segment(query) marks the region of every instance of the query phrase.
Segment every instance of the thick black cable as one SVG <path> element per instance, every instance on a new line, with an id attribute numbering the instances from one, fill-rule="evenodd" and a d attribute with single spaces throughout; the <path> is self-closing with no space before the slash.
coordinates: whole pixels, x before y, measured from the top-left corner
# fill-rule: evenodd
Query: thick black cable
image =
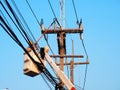
<path id="1" fill-rule="evenodd" d="M 10 27 L 11 27 L 5 16 L 1 10 L 0 9 L 1 17 L 3 17 L 3 18 Z M 0 18 L 0 20 L 1 20 L 1 19 Z"/>
<path id="2" fill-rule="evenodd" d="M 4 19 L 0 16 L 0 19 L 1 21 L 4 25 L 1 24 L 2 27 L 5 31 L 19 45 L 18 38 L 16 36 L 15 33 L 12 31 L 12 29 L 7 25 L 7 23 L 4 21 Z M 4 27 L 4 26 L 6 26 Z M 7 27 L 5 28 L 5 27 Z"/>
<path id="3" fill-rule="evenodd" d="M 39 20 L 38 21 L 37 17 L 34 12 L 28 1 L 29 0 L 26 0 L 26 2 L 28 5 L 32 13 L 36 20 L 38 24 L 39 25 L 40 25 Z"/>
<path id="4" fill-rule="evenodd" d="M 48 79 L 49 80 L 51 80 L 49 81 L 55 84 L 53 85 L 57 85 L 58 83 L 50 73 L 45 67 L 42 62 L 40 58 L 36 52 L 31 44 L 29 44 L 30 48 L 32 49 L 35 54 L 39 59 L 41 61 L 41 65 L 38 64 L 40 63 L 35 62 L 35 61 L 27 51 L 17 37 L 10 29 L 8 29 L 13 36 L 13 38 L 14 36 L 17 42 L 18 40 L 18 45 L 24 50 L 33 62 L 37 65 L 41 72 L 42 71 L 44 74 Z M 44 68 L 45 71 L 43 71 Z M 7 27 L 8 27 L 8 26 L 7 25 Z M 29 38 L 28 37 L 28 39 L 29 39 Z"/>
<path id="5" fill-rule="evenodd" d="M 79 22 L 76 9 L 75 5 L 74 0 L 72 0 L 74 10 L 77 22 L 76 20 L 76 22 L 79 26 Z"/>
<path id="6" fill-rule="evenodd" d="M 0 16 L 0 17 L 2 21 L 4 25 L 5 23 L 5 25 L 8 29 L 11 34 L 12 34 L 14 38 L 11 38 L 21 47 L 30 58 L 38 67 L 38 70 L 39 68 L 41 72 L 42 71 L 44 67 L 45 72 L 43 72 L 45 76 L 49 79 L 49 81 L 53 82 L 56 86 L 57 84 L 57 82 L 49 72 L 44 66 L 39 65 L 39 63 L 35 61 L 27 51 L 20 41 L 19 40 L 15 34 L 9 27 L 5 22 L 3 18 Z M 6 30 L 4 27 L 2 28 L 5 30 Z M 32 46 L 31 48 L 33 49 Z M 15 41 L 14 39 L 15 37 Z M 3 26 L 3 25 L 2 24 L 2 26 Z M 8 35 L 9 35 L 9 34 L 8 33 Z M 16 42 L 16 41 L 17 41 L 18 42 Z"/>
<path id="7" fill-rule="evenodd" d="M 25 25 L 29 31 L 31 35 L 35 42 L 36 42 L 36 40 L 28 25 L 25 20 L 17 6 L 14 0 L 11 0 L 13 4 L 21 18 Z"/>
<path id="8" fill-rule="evenodd" d="M 32 46 L 34 45 L 30 45 L 32 44 L 30 42 L 29 44 L 30 40 L 28 36 L 22 27 L 17 17 L 9 3 L 8 4 L 7 0 L 5 0 L 5 1 L 7 5 L 14 17 L 16 21 L 21 29 L 23 33 L 27 39 L 29 41 L 27 42 L 29 45 L 32 50 L 33 50 L 36 55 L 37 55 L 37 54 Z M 38 57 L 39 57 L 39 56 L 38 55 Z M 42 61 L 41 60 L 41 62 L 42 62 Z"/>
<path id="9" fill-rule="evenodd" d="M 52 90 L 51 86 L 49 84 L 46 79 L 41 72 L 42 79 L 46 82 L 44 83 L 46 83 L 50 90 Z"/>
<path id="10" fill-rule="evenodd" d="M 58 81 L 54 79 L 54 77 L 50 74 L 48 70 L 47 69 L 44 71 L 43 72 L 48 80 L 49 80 L 49 82 L 55 86 L 58 85 Z"/>
<path id="11" fill-rule="evenodd" d="M 5 0 L 5 2 L 7 6 L 11 12 L 15 19 L 23 34 L 26 38 L 29 44 L 30 41 L 29 40 L 30 37 L 28 37 L 27 33 L 26 33 L 24 28 L 20 20 L 12 8 L 7 0 Z"/>
<path id="12" fill-rule="evenodd" d="M 3 13 L 1 12 L 3 11 L 0 11 L 1 13 L 0 19 L 2 23 L 0 23 L 1 26 L 12 39 L 17 43 L 18 43 L 16 40 L 11 34 L 8 30 L 10 28 L 11 28 L 11 27 Z M 3 22 L 4 25 L 2 25 Z M 6 28 L 4 26 L 5 24 Z M 8 27 L 9 25 L 10 27 Z M 11 30 L 12 30 L 13 29 L 11 29 Z"/>
<path id="13" fill-rule="evenodd" d="M 18 29 L 21 34 L 27 43 L 29 42 L 29 38 L 25 36 L 27 36 L 21 24 L 20 23 L 17 16 L 16 15 L 13 10 L 12 7 L 10 5 L 7 0 L 4 1 L 11 12 L 13 16 L 13 15 L 15 20 L 15 19 L 19 27 L 19 29 Z M 20 30 L 20 29 L 22 29 Z M 9 14 L 9 13 L 8 14 Z M 22 31 L 21 31 L 22 30 Z"/>
<path id="14" fill-rule="evenodd" d="M 8 29 L 5 28 L 3 24 L 2 26 L 1 22 L 0 25 L 11 38 L 19 45 L 19 44 L 16 40 L 10 33 L 9 31 L 8 33 Z"/>
<path id="15" fill-rule="evenodd" d="M 16 38 L 17 41 L 19 42 L 19 46 L 21 46 L 21 48 L 28 54 L 28 56 L 31 58 L 32 61 L 33 61 L 34 63 L 36 63 L 37 66 L 39 66 L 40 69 L 41 69 L 41 66 L 39 66 L 39 63 L 35 62 L 34 59 L 29 54 L 20 41 L 19 41 L 19 39 L 16 37 L 16 35 L 13 33 L 11 31 L 12 35 L 14 35 L 15 38 Z M 45 71 L 47 74 L 46 74 L 46 78 L 48 76 L 48 79 L 52 80 L 55 83 L 57 84 L 56 80 L 54 78 L 49 72 L 46 68 L 44 68 L 44 65 L 42 64 L 42 68 L 44 68 L 45 69 Z M 39 58 L 40 61 L 40 59 L 31 44 L 29 44 L 30 47 L 38 58 Z M 24 34 L 24 33 L 28 41 L 29 41 L 29 38 L 27 37 L 27 34 L 23 31 Z M 19 20 L 15 17 L 15 14 L 14 16 L 17 22 Z M 11 11 L 14 14 L 10 6 L 9 7 Z M 9 5 L 7 1 L 7 4 Z M 21 24 L 18 22 L 18 24 Z M 41 62 L 41 63 L 43 63 Z M 41 71 L 43 70 L 43 69 Z"/>
<path id="16" fill-rule="evenodd" d="M 22 32 L 20 30 L 20 29 L 11 16 L 1 1 L 0 3 L 7 14 L 16 27 L 20 32 L 21 34 Z M 22 35 L 24 38 L 27 43 L 27 39 L 24 37 L 23 33 Z"/>

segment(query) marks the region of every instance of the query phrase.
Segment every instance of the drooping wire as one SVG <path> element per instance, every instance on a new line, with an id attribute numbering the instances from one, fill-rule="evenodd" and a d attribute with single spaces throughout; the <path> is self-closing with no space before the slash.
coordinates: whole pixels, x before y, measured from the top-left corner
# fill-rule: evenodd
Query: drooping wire
<path id="1" fill-rule="evenodd" d="M 48 2 L 52 11 L 53 14 L 55 18 L 57 18 L 54 11 L 52 6 L 50 0 L 48 0 Z"/>
<path id="2" fill-rule="evenodd" d="M 83 39 L 82 39 L 80 35 L 81 42 L 82 40 L 82 45 L 86 56 L 86 60 L 88 63 L 88 54 L 86 49 L 85 46 Z M 82 24 L 81 23 L 81 21 L 79 24 L 79 22 L 76 9 L 75 5 L 74 0 L 72 0 L 73 6 L 74 9 L 77 22 L 78 25 Z M 87 63 L 85 69 L 85 74 L 84 79 L 83 88 L 82 89 L 84 90 L 86 82 L 87 73 L 88 67 Z"/>
<path id="3" fill-rule="evenodd" d="M 10 26 L 11 29 L 11 26 L 5 16 L 1 10 L 0 11 L 1 15 L 6 22 L 8 26 Z M 1 20 L 1 19 L 0 18 L 0 20 Z"/>
<path id="4" fill-rule="evenodd" d="M 38 21 L 37 17 L 34 12 L 28 1 L 29 0 L 26 0 L 26 2 L 28 5 L 32 13 L 36 20 L 38 24 L 39 25 L 40 25 L 39 20 Z"/>
<path id="5" fill-rule="evenodd" d="M 46 82 L 44 83 L 46 83 L 50 90 L 52 90 L 51 86 L 49 84 L 46 79 L 41 72 L 42 79 Z"/>
<path id="6" fill-rule="evenodd" d="M 29 31 L 31 35 L 35 42 L 36 42 L 36 40 L 28 25 L 25 20 L 17 6 L 14 0 L 11 0 L 13 4 L 21 18 L 23 22 Z"/>
<path id="7" fill-rule="evenodd" d="M 87 51 L 82 37 L 82 33 L 80 33 L 80 37 L 82 44 L 86 57 L 86 62 L 88 62 L 88 58 L 89 59 Z M 83 90 L 84 90 L 86 83 L 87 72 L 88 68 L 88 64 L 86 64 L 85 71 L 85 73 L 83 85 Z M 80 22 L 80 28 L 83 29 L 81 25 L 82 25 L 82 19 Z"/>
<path id="8" fill-rule="evenodd" d="M 21 22 L 20 20 L 12 8 L 7 0 L 5 0 L 5 2 L 8 8 L 11 12 L 18 25 L 21 30 L 19 30 L 22 36 L 24 36 L 24 40 L 25 39 L 27 43 L 29 43 L 31 39 L 30 40 L 30 36 L 29 38 L 28 35 L 25 31 L 24 27 Z"/>
<path id="9" fill-rule="evenodd" d="M 50 25 L 46 31 L 45 29 L 45 32 L 40 36 L 36 42 L 37 44 L 44 35 L 44 38 L 47 44 L 50 49 L 51 53 L 54 55 L 54 53 L 48 41 L 48 39 L 45 34 L 47 33 L 47 30 L 49 30 L 51 26 L 55 23 L 56 19 L 53 19 L 53 21 Z M 44 24 L 43 23 L 43 20 L 41 20 L 41 24 L 40 25 Z M 54 59 L 57 61 L 57 58 Z"/>
<path id="10" fill-rule="evenodd" d="M 7 32 L 10 32 L 11 35 L 8 36 L 13 36 L 11 38 L 20 46 L 30 58 L 39 68 L 41 72 L 42 71 L 46 77 L 50 82 L 51 83 L 54 85 L 57 85 L 58 83 L 53 77 L 48 70 L 44 67 L 43 66 L 41 68 L 41 66 L 38 62 L 35 61 L 32 57 L 27 51 L 23 45 L 19 40 L 15 34 L 11 29 L 6 23 L 2 17 L 0 15 L 0 18 L 5 26 L 8 27 L 6 28 L 8 29 L 4 28 L 4 27 L 0 22 L 0 24 L 3 28 L 5 31 L 8 30 Z M 30 44 L 30 47 L 34 52 L 37 57 L 39 55 L 36 55 L 36 53 L 32 46 Z M 42 63 L 42 60 L 41 62 L 42 66 L 43 64 Z M 39 57 L 39 60 L 41 60 L 41 59 Z M 44 68 L 44 72 L 43 69 L 40 69 L 43 68 Z M 12 38 L 13 37 L 15 38 Z M 18 42 L 16 42 L 16 41 L 17 41 Z"/>
<path id="11" fill-rule="evenodd" d="M 48 2 L 52 11 L 53 14 L 59 27 L 61 28 L 61 26 L 56 16 L 51 3 L 50 0 L 48 0 Z"/>
<path id="12" fill-rule="evenodd" d="M 28 1 L 26 0 L 30 8 L 36 19 L 38 23 L 37 17 L 35 15 Z M 51 78 L 50 77 L 47 77 L 50 80 L 52 77 L 48 71 L 45 71 L 44 74 L 48 75 L 48 76 L 51 76 Z M 47 72 L 45 73 L 45 72 Z M 34 52 L 35 53 L 35 52 Z M 37 55 L 37 54 L 36 54 Z M 47 74 L 46 74 L 47 73 Z M 55 82 L 55 81 L 54 82 Z"/>
<path id="13" fill-rule="evenodd" d="M 2 24 L 0 24 L 6 32 L 6 30 L 9 30 L 7 32 L 10 32 L 8 34 L 10 34 L 9 36 L 13 36 L 11 37 L 13 40 L 18 41 L 16 42 L 25 51 L 25 53 L 27 53 L 28 56 L 30 57 L 31 60 L 41 69 L 41 65 L 39 65 L 40 64 L 34 61 L 34 60 L 24 47 L 15 34 L 9 27 L 5 22 L 4 19 L 2 19 L 3 24 L 6 26 L 6 28 L 4 28 L 4 26 Z M 39 56 L 37 54 L 32 45 L 27 42 L 32 50 L 32 49 L 35 54 L 38 58 L 41 61 L 42 67 L 44 68 L 44 71 L 43 71 L 44 75 L 47 77 L 48 80 L 50 80 L 51 83 L 53 83 L 54 85 L 57 85 L 58 84 L 57 81 L 53 78 L 53 76 L 50 74 L 50 72 L 44 67 L 42 62 Z M 29 38 L 26 33 L 26 38 L 28 38 L 28 41 L 30 41 Z M 2 17 L 0 16 L 1 19 Z M 12 37 L 14 37 L 13 39 Z M 8 3 L 8 2 L 7 2 Z M 6 28 L 7 28 L 7 29 Z M 42 70 L 41 71 L 42 71 Z"/>
<path id="14" fill-rule="evenodd" d="M 0 16 L 0 19 L 2 21 L 2 23 L 0 23 L 0 26 L 5 30 L 6 33 L 19 45 L 19 42 L 15 38 L 13 35 L 11 35 L 11 32 L 8 31 L 8 29 L 10 27 L 6 26 L 7 24 L 5 23 L 5 21 L 3 21 L 4 19 Z M 5 26 L 7 27 L 5 28 Z M 4 23 L 2 24 L 2 23 Z M 3 24 L 5 24 L 3 25 Z M 4 25 L 6 25 L 4 26 Z"/>
<path id="15" fill-rule="evenodd" d="M 79 22 L 77 13 L 75 5 L 74 0 L 72 0 L 72 2 L 75 14 L 77 22 L 76 20 L 76 22 L 79 26 Z"/>
<path id="16" fill-rule="evenodd" d="M 7 14 L 16 27 L 24 38 L 27 43 L 27 40 L 23 34 L 22 33 L 20 29 L 13 19 L 11 15 L 9 13 L 1 1 L 0 3 Z"/>
<path id="17" fill-rule="evenodd" d="M 83 90 L 84 90 L 86 83 L 87 73 L 88 69 L 88 65 L 86 63 L 85 72 L 84 81 L 83 86 Z M 86 59 L 87 63 L 89 58 L 88 57 L 87 49 L 86 51 L 85 45 L 83 39 L 82 40 L 82 45 L 84 49 L 86 55 Z"/>

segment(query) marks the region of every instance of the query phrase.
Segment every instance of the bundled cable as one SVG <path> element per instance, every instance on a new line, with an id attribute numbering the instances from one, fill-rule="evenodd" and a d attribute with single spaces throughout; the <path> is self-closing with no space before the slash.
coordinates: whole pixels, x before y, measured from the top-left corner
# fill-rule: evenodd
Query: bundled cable
<path id="1" fill-rule="evenodd" d="M 12 0 L 12 2 L 17 11 L 21 18 L 23 22 L 29 31 L 30 32 L 30 35 L 28 33 L 29 37 L 31 37 L 29 36 L 31 35 L 35 43 L 36 41 L 36 40 L 28 25 L 25 20 L 17 6 L 14 0 Z M 26 32 L 27 32 L 27 31 L 26 30 Z"/>
<path id="2" fill-rule="evenodd" d="M 33 51 L 34 53 L 40 61 L 41 63 L 41 64 L 35 61 L 33 58 L 26 49 L 17 36 L 12 29 L 11 27 L 10 29 L 10 27 L 6 22 L 2 16 L 0 16 L 0 19 L 2 23 L 0 23 L 0 25 L 11 38 L 21 47 L 30 58 L 33 62 L 34 63 L 37 65 L 38 69 L 40 69 L 40 71 L 42 71 L 45 76 L 50 82 L 51 83 L 56 86 L 58 86 L 58 82 L 47 69 L 42 62 L 40 57 L 38 55 L 36 51 L 33 46 L 34 45 L 28 42 L 30 42 L 30 38 L 26 32 L 25 31 L 21 24 L 21 23 L 18 18 L 14 11 L 7 0 L 5 0 L 5 2 L 7 6 L 11 12 L 16 22 L 16 24 L 10 15 L 7 11 L 3 4 L 1 3 L 3 2 L 0 2 L 1 4 L 4 8 L 7 13 L 10 17 L 12 21 L 13 21 L 17 28 L 19 25 L 19 28 L 18 28 L 21 34 L 26 41 L 29 46 Z"/>

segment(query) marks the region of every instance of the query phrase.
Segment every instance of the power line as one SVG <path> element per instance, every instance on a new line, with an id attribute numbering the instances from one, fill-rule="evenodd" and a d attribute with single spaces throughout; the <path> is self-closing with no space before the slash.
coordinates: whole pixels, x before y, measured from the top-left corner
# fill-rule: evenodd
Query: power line
<path id="1" fill-rule="evenodd" d="M 83 90 L 84 90 L 86 83 L 87 73 L 88 69 L 88 65 L 86 63 L 85 72 L 85 73 L 83 85 Z M 86 56 L 86 60 L 88 63 L 88 54 L 86 49 L 85 46 L 83 39 L 81 39 L 82 41 L 82 45 L 84 49 Z"/>
<path id="2" fill-rule="evenodd" d="M 76 22 L 79 26 L 79 22 L 77 13 L 75 5 L 74 0 L 72 0 L 72 2 L 75 14 L 77 22 L 76 20 Z"/>
<path id="3" fill-rule="evenodd" d="M 29 27 L 21 13 L 16 4 L 14 0 L 12 0 L 12 2 L 17 11 L 25 25 L 29 31 L 31 35 L 34 40 L 35 42 L 36 40 Z"/>
<path id="4" fill-rule="evenodd" d="M 61 29 L 61 26 L 57 19 L 57 18 L 54 11 L 52 6 L 50 0 L 48 0 L 48 2 L 52 11 L 53 14 L 55 18 L 57 23 L 60 27 Z"/>
<path id="5" fill-rule="evenodd" d="M 10 37 L 11 35 L 12 36 L 11 38 L 20 46 L 30 58 L 38 67 L 40 70 L 41 71 L 43 72 L 46 77 L 50 82 L 51 83 L 58 86 L 58 83 L 51 74 L 45 67 L 42 62 L 40 58 L 36 53 L 36 52 L 32 46 L 30 44 L 30 47 L 33 51 L 39 60 L 40 60 L 41 64 L 40 66 L 39 63 L 34 60 L 33 58 L 25 48 L 21 42 L 19 40 L 15 34 L 11 29 L 6 23 L 2 17 L 0 15 L 0 18 L 3 23 L 7 28 L 8 29 L 5 29 L 3 25 L 0 23 L 0 24 L 3 28 L 5 31 L 8 30 L 7 32 L 9 32 L 11 33 L 10 34 L 10 35 L 9 34 L 9 33 L 8 34 Z M 12 37 L 13 37 L 14 37 L 13 39 Z M 17 41 L 18 42 L 16 42 L 16 41 Z"/>
<path id="6" fill-rule="evenodd" d="M 20 29 L 13 19 L 11 15 L 9 13 L 1 1 L 0 3 L 7 14 L 16 27 L 24 38 L 27 43 L 27 40 L 23 34 L 22 33 Z"/>
<path id="7" fill-rule="evenodd" d="M 5 0 L 5 2 L 8 8 L 11 12 L 16 22 L 21 30 L 19 30 L 22 36 L 23 36 L 27 43 L 31 42 L 30 41 L 30 37 L 28 37 L 28 35 L 25 31 L 25 29 L 20 20 L 12 8 L 7 0 Z"/>
<path id="8" fill-rule="evenodd" d="M 48 72 L 47 67 L 46 69 L 43 63 L 42 63 L 41 59 L 38 55 L 34 48 L 33 47 L 31 43 L 27 42 L 30 47 L 33 51 L 34 53 L 40 61 L 41 63 L 41 65 L 38 65 L 40 64 L 36 62 L 27 51 L 23 45 L 20 41 L 15 34 L 11 29 L 6 23 L 2 17 L 0 16 L 1 19 L 3 23 L 6 27 L 5 29 L 4 26 L 1 24 L 0 24 L 6 32 L 10 32 L 7 34 L 12 37 L 11 38 L 15 41 L 18 41 L 16 43 L 21 47 L 30 58 L 38 67 L 40 70 L 41 71 L 43 72 L 46 77 L 50 82 L 51 83 L 57 86 L 58 86 L 58 81 L 56 81 L 49 71 Z M 7 3 L 8 7 L 12 13 L 14 17 L 16 20 L 17 21 L 19 20 L 16 18 L 18 17 L 16 17 L 14 12 L 8 2 L 6 0 L 6 5 Z M 27 35 L 24 30 L 23 28 L 23 34 L 25 34 L 27 39 L 29 40 L 27 41 L 30 41 L 29 37 Z M 22 25 L 18 22 L 16 22 L 20 25 Z"/>
<path id="9" fill-rule="evenodd" d="M 50 0 L 48 0 L 48 2 L 52 11 L 53 14 L 55 18 L 57 18 L 54 11 L 52 6 Z"/>
<path id="10" fill-rule="evenodd" d="M 39 20 L 38 21 L 37 17 L 34 12 L 28 1 L 29 0 L 26 0 L 26 2 L 28 5 L 32 13 L 36 20 L 38 24 L 39 25 L 40 25 Z"/>
<path id="11" fill-rule="evenodd" d="M 46 79 L 43 75 L 42 73 L 41 75 L 42 77 L 45 82 L 49 88 L 51 90 L 52 90 L 51 86 L 49 84 Z"/>

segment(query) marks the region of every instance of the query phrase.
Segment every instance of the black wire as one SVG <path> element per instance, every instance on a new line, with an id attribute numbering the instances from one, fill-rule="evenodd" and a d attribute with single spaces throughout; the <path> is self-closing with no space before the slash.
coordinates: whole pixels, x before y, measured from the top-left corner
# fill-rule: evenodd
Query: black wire
<path id="1" fill-rule="evenodd" d="M 26 32 L 24 31 L 23 27 L 18 17 L 17 17 L 16 13 L 14 11 L 7 0 L 5 0 L 5 2 L 10 11 L 9 9 L 14 17 L 14 18 L 16 21 L 20 29 L 18 29 L 21 34 L 24 38 L 28 44 L 30 41 L 29 41 L 28 35 L 26 34 Z M 20 30 L 21 29 L 21 30 Z"/>
<path id="2" fill-rule="evenodd" d="M 28 26 L 28 25 L 25 20 L 17 6 L 14 0 L 11 0 L 16 9 L 20 16 L 25 25 L 29 31 L 31 35 L 35 42 L 36 42 L 36 40 L 29 27 Z M 30 36 L 29 35 L 29 37 L 30 37 Z"/>
<path id="3" fill-rule="evenodd" d="M 21 46 L 22 49 L 27 53 L 30 58 L 34 63 L 37 64 L 37 66 L 39 66 L 39 69 L 40 67 L 38 63 L 34 61 L 34 60 L 26 50 L 23 45 L 21 43 L 15 34 L 11 31 L 10 28 L 7 29 L 10 31 L 11 34 L 13 35 L 13 37 L 15 37 L 15 39 L 12 38 L 15 41 L 16 38 L 16 41 L 18 41 L 17 43 L 18 43 L 19 46 Z M 52 76 L 46 68 L 45 70 L 47 74 L 46 77 L 47 77 L 56 83 L 56 81 L 54 80 L 54 78 L 52 78 Z M 30 48 L 33 50 L 36 56 L 38 57 L 38 55 L 36 53 L 33 47 L 32 47 L 32 45 L 30 45 Z M 8 27 L 5 23 L 6 27 Z M 40 61 L 40 58 L 39 58 Z M 5 29 L 5 28 L 4 28 Z M 42 63 L 42 62 L 41 62 Z M 43 64 L 42 64 L 43 65 Z M 43 67 L 43 66 L 42 67 Z"/>
<path id="4" fill-rule="evenodd" d="M 5 25 L 5 27 L 1 24 L 2 27 L 8 34 L 19 46 L 21 46 L 22 48 L 24 48 L 21 42 L 19 41 L 18 37 L 15 34 L 12 29 L 6 23 L 3 18 L 0 16 L 0 19 L 1 19 L 2 23 Z M 5 28 L 5 27 L 7 27 Z M 7 28 L 7 29 L 6 28 Z"/>
<path id="5" fill-rule="evenodd" d="M 79 25 L 79 22 L 76 9 L 75 5 L 74 0 L 72 0 L 74 10 L 77 21 L 76 23 Z"/>
<path id="6" fill-rule="evenodd" d="M 39 25 L 40 25 L 39 20 L 38 21 L 37 17 L 34 12 L 28 1 L 26 0 L 26 2 L 28 5 L 32 13 L 36 20 L 38 24 Z"/>
<path id="7" fill-rule="evenodd" d="M 25 48 L 19 40 L 13 31 L 11 30 L 11 28 L 9 28 L 9 26 L 5 23 L 4 19 L 0 16 L 1 21 L 2 20 L 3 23 L 8 29 L 5 29 L 4 26 L 2 24 L 0 24 L 6 32 L 6 30 L 9 30 L 7 32 L 9 31 L 10 32 L 10 34 L 8 33 L 9 36 L 20 46 L 30 58 L 38 67 L 42 72 L 41 67 L 38 62 L 35 61 L 27 51 Z M 53 83 L 54 85 L 57 85 L 59 83 L 54 78 L 44 66 L 42 66 L 44 68 L 44 71 L 43 72 L 45 76 L 47 77 L 47 78 L 51 83 Z M 32 46 L 30 46 L 34 52 L 36 56 L 36 53 L 32 47 Z M 13 39 L 12 37 L 14 37 Z M 11 37 L 11 36 L 13 36 Z M 11 35 L 10 35 L 11 34 Z M 16 41 L 17 41 L 17 42 Z M 38 56 L 38 55 L 37 55 Z M 42 62 L 41 62 L 42 63 Z"/>
<path id="8" fill-rule="evenodd" d="M 83 90 L 84 90 L 86 82 L 87 73 L 88 67 L 87 63 L 85 69 L 85 74 L 83 86 Z M 86 61 L 88 61 L 88 54 L 86 49 L 85 46 L 83 39 L 80 41 L 82 41 L 82 45 L 86 55 Z"/>
<path id="9" fill-rule="evenodd" d="M 83 90 L 84 90 L 86 83 L 86 79 L 87 75 L 88 65 L 86 65 L 85 70 L 85 75 L 84 79 Z"/>
<path id="10" fill-rule="evenodd" d="M 50 0 L 48 0 L 48 2 L 52 11 L 53 14 L 56 19 L 56 16 L 52 6 Z"/>
<path id="11" fill-rule="evenodd" d="M 38 67 L 44 74 L 47 77 L 48 80 L 55 85 L 58 85 L 58 83 L 50 73 L 45 67 L 41 60 L 34 48 L 33 48 L 33 45 L 31 43 L 28 43 L 30 47 L 33 50 L 34 53 L 41 62 L 41 65 L 39 65 L 39 63 L 35 61 L 27 51 L 23 45 L 22 44 L 19 40 L 13 31 L 9 28 L 9 26 L 4 22 L 4 19 L 2 19 L 3 20 L 3 24 L 7 27 L 7 29 L 4 28 L 2 24 L 1 25 L 5 31 L 7 31 L 8 35 L 15 41 L 18 41 L 16 42 L 25 52 L 30 58 Z M 28 39 L 28 41 L 30 41 L 29 38 L 25 32 L 25 31 L 22 32 L 25 34 L 27 39 Z M 14 12 L 12 11 L 12 8 L 9 6 L 10 10 L 11 10 L 12 14 L 14 14 Z M 13 15 L 15 17 L 16 21 L 18 20 L 15 15 Z M 6 2 L 8 6 L 9 5 L 8 2 Z M 21 24 L 19 22 L 16 23 Z M 9 34 L 8 31 L 10 32 Z M 0 17 L 1 19 L 2 17 Z M 9 30 L 7 31 L 7 30 Z M 15 37 L 13 38 L 13 37 Z M 11 37 L 12 36 L 12 37 Z M 42 69 L 41 69 L 42 68 Z M 43 71 L 44 70 L 44 71 Z"/>
<path id="12" fill-rule="evenodd" d="M 0 25 L 11 38 L 19 45 L 19 44 L 16 39 L 12 36 L 8 30 L 9 29 L 6 29 L 0 22 Z M 0 16 L 0 18 L 1 18 L 1 17 Z"/>
<path id="13" fill-rule="evenodd" d="M 2 23 L 0 23 L 0 24 L 2 27 L 11 38 L 17 43 L 18 43 L 16 39 L 12 36 L 8 30 L 10 28 L 12 31 L 10 24 L 9 23 L 6 18 L 2 12 L 3 11 L 0 11 L 1 13 L 0 19 Z M 3 22 L 4 25 L 2 25 Z M 5 24 L 6 28 L 4 26 Z M 8 27 L 9 25 L 10 27 Z M 3 17 L 2 18 L 2 16 L 3 16 Z M 5 21 L 6 21 L 6 22 L 5 23 Z"/>
<path id="14" fill-rule="evenodd" d="M 87 57 L 88 60 L 88 54 L 86 49 L 85 46 L 83 39 L 80 41 L 82 41 L 82 45 L 84 50 Z"/>
<path id="15" fill-rule="evenodd" d="M 41 75 L 43 79 L 50 89 L 51 90 L 52 90 L 51 86 L 49 84 L 46 79 L 41 72 Z"/>
<path id="16" fill-rule="evenodd" d="M 61 26 L 56 16 L 52 6 L 50 0 L 48 0 L 48 2 L 52 11 L 53 14 L 57 23 L 60 27 L 61 29 Z"/>
<path id="17" fill-rule="evenodd" d="M 10 14 L 9 14 L 7 10 L 4 6 L 2 2 L 0 2 L 0 3 L 7 14 L 16 27 L 20 32 L 21 34 L 22 32 L 21 33 L 20 29 L 12 18 Z M 25 41 L 27 41 L 25 37 L 23 36 L 25 35 L 21 35 L 24 37 Z"/>
<path id="18" fill-rule="evenodd" d="M 49 81 L 55 85 L 58 85 L 58 83 L 50 73 L 44 66 L 44 65 L 41 60 L 37 53 L 33 47 L 34 46 L 30 43 L 29 42 L 30 40 L 28 36 L 24 30 L 20 22 L 19 23 L 19 18 L 17 17 L 9 3 L 6 1 L 5 2 L 6 4 L 9 9 L 13 15 L 19 27 L 21 28 L 23 35 L 25 35 L 24 39 L 27 39 L 27 42 L 32 50 L 33 50 L 34 53 L 41 62 L 42 66 L 42 67 L 43 69 L 44 68 L 44 70 L 43 72 L 41 68 L 41 67 L 38 62 L 35 61 L 27 51 L 23 45 L 19 40 L 15 34 L 9 27 L 5 22 L 4 25 L 8 28 L 6 29 L 4 28 L 2 24 L 1 25 L 6 32 L 7 30 L 8 35 L 15 41 L 18 41 L 16 43 L 21 47 L 30 58 L 38 67 L 41 71 L 42 71 L 47 78 Z M 9 30 L 10 33 L 8 33 Z"/>

